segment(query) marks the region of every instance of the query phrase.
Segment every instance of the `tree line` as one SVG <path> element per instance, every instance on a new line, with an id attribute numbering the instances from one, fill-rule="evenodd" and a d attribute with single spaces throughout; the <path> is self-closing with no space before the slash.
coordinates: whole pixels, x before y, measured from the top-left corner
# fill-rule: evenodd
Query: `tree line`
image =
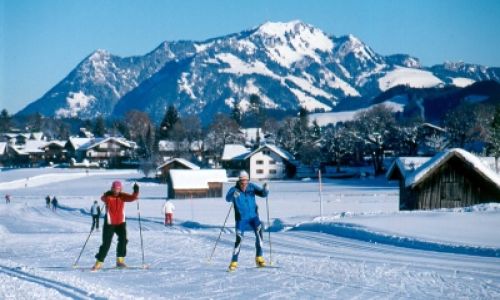
<path id="1" fill-rule="evenodd" d="M 11 117 L 5 109 L 0 112 L 0 132 L 9 132 L 13 127 L 22 128 L 27 131 L 41 131 L 53 139 L 66 139 L 81 128 L 85 128 L 96 136 L 121 136 L 136 142 L 140 148 L 138 155 L 144 168 L 153 168 L 160 158 L 158 145 L 160 140 L 168 140 L 174 148 L 173 155 L 193 160 L 202 153 L 211 157 L 216 163 L 220 161 L 225 144 L 244 143 L 245 139 L 240 130 L 244 125 L 262 129 L 253 144 L 257 145 L 265 139 L 269 143 L 273 143 L 291 153 L 302 163 L 307 165 L 334 164 L 339 172 L 341 165 L 361 165 L 369 158 L 377 175 L 384 172 L 384 158 L 387 153 L 397 156 L 415 156 L 423 145 L 430 151 L 438 152 L 446 148 L 457 147 L 473 150 L 478 147 L 486 155 L 500 156 L 500 105 L 462 104 L 448 113 L 439 125 L 446 130 L 442 132 L 425 132 L 424 121 L 417 117 L 409 119 L 404 117 L 382 104 L 358 112 L 351 121 L 322 126 L 310 121 L 310 114 L 303 108 L 297 114 L 277 120 L 264 107 L 258 95 L 251 95 L 248 108 L 242 111 L 237 103 L 229 114 L 219 113 L 214 116 L 210 124 L 203 126 L 200 118 L 196 115 L 181 116 L 174 105 L 169 105 L 160 124 L 155 124 L 146 113 L 135 110 L 129 111 L 122 120 L 106 120 L 101 115 L 92 120 L 48 118 L 38 114 L 26 117 Z"/>

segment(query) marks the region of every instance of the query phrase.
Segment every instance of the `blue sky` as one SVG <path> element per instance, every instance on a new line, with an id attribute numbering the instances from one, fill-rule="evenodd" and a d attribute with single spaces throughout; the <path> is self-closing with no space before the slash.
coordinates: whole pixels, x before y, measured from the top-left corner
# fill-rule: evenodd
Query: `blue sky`
<path id="1" fill-rule="evenodd" d="M 105 49 L 116 55 L 125 56 L 142 55 L 152 50 L 164 40 L 203 40 L 255 27 L 267 21 L 287 21 L 299 19 L 336 36 L 352 33 L 381 54 L 406 53 L 419 58 L 424 65 L 428 66 L 446 61 L 462 61 L 500 67 L 500 1 L 494 0 L 356 0 L 347 1 L 327 0 L 280 0 L 276 1 L 264 0 L 241 1 L 233 0 L 141 0 L 0 0 L 0 109 L 5 108 L 12 114 L 40 97 L 61 80 L 84 58 L 96 49 Z"/>

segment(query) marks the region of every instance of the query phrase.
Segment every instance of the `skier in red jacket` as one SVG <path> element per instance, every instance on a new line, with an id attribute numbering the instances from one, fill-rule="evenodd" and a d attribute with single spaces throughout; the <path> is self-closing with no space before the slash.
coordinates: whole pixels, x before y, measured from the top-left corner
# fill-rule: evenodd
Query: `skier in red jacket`
<path id="1" fill-rule="evenodd" d="M 125 208 L 125 202 L 131 202 L 137 199 L 139 194 L 139 186 L 134 183 L 133 190 L 133 194 L 129 194 L 122 192 L 122 183 L 119 181 L 114 181 L 112 184 L 111 190 L 104 193 L 101 199 L 105 204 L 106 208 L 106 216 L 103 228 L 102 237 L 102 243 L 96 256 L 96 262 L 92 269 L 94 271 L 101 269 L 102 265 L 111 245 L 113 235 L 116 233 L 118 237 L 117 250 L 117 257 L 116 266 L 119 268 L 123 268 L 127 267 L 124 261 L 126 254 L 126 245 L 128 241 L 126 235 L 126 226 L 124 210 Z"/>

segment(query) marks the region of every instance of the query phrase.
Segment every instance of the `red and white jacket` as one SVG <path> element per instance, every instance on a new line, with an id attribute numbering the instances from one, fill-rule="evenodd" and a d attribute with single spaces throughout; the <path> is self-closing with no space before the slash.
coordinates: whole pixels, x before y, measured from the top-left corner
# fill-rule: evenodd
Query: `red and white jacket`
<path id="1" fill-rule="evenodd" d="M 108 191 L 100 198 L 106 205 L 106 211 L 107 223 L 111 225 L 117 225 L 121 224 L 125 222 L 125 215 L 124 211 L 125 207 L 125 202 L 132 202 L 138 198 L 138 193 L 129 194 L 121 192 L 116 196 L 114 195 L 112 191 Z"/>

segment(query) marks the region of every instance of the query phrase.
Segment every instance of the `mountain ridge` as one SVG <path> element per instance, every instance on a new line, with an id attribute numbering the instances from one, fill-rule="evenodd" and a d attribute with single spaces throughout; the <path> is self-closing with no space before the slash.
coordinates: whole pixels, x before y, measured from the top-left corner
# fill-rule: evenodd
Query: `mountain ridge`
<path id="1" fill-rule="evenodd" d="M 500 69 L 465 63 L 445 63 L 424 68 L 418 59 L 407 54 L 380 55 L 352 34 L 338 37 L 324 33 L 321 29 L 297 20 L 289 22 L 267 22 L 254 28 L 201 41 L 165 41 L 151 51 L 142 56 L 121 57 L 113 55 L 106 50 L 98 49 L 85 58 L 63 79 L 40 98 L 30 104 L 17 114 L 24 115 L 39 112 L 47 116 L 93 118 L 99 115 L 107 117 L 122 117 L 128 110 L 135 109 L 147 112 L 155 122 L 160 122 L 168 105 L 174 104 L 182 115 L 198 114 L 206 124 L 216 112 L 229 112 L 237 104 L 244 112 L 249 106 L 250 94 L 258 94 L 266 108 L 281 111 L 297 111 L 301 106 L 311 111 L 330 111 L 339 103 L 353 97 L 374 98 L 385 90 L 400 84 L 416 87 L 426 87 L 450 85 L 467 85 L 477 81 L 488 80 L 500 81 Z"/>

